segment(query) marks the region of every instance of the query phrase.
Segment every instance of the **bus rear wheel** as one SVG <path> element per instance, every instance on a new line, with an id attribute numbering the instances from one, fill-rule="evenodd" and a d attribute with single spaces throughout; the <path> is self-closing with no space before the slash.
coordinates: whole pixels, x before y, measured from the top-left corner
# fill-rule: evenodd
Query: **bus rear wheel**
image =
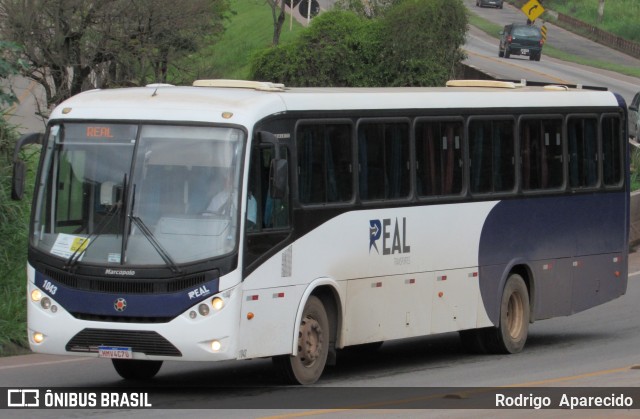
<path id="1" fill-rule="evenodd" d="M 330 334 L 330 328 L 327 313 L 320 299 L 312 295 L 308 300 L 304 308 L 299 329 L 297 345 L 297 356 L 288 355 L 278 356 L 273 358 L 274 363 L 281 371 L 288 383 L 305 385 L 315 383 L 323 373 L 326 363 L 329 350 Z"/>
<path id="2" fill-rule="evenodd" d="M 153 378 L 161 368 L 163 361 L 135 360 L 112 359 L 113 366 L 118 374 L 123 378 L 129 380 L 147 380 Z"/>
<path id="3" fill-rule="evenodd" d="M 521 352 L 525 345 L 528 334 L 528 328 L 530 317 L 529 295 L 524 279 L 519 274 L 512 273 L 506 283 L 503 292 L 500 311 L 500 323 L 498 328 L 492 328 L 486 331 L 486 338 L 484 343 L 491 352 L 498 353 L 516 353 Z"/>

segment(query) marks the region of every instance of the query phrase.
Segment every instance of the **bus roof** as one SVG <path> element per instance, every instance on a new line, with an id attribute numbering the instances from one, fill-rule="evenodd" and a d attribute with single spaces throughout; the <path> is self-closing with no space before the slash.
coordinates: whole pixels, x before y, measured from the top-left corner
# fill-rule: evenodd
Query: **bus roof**
<path id="1" fill-rule="evenodd" d="M 473 109 L 502 108 L 609 107 L 620 106 L 615 95 L 608 91 L 573 88 L 562 86 L 513 86 L 481 87 L 469 86 L 465 82 L 461 87 L 411 88 L 285 88 L 281 84 L 271 89 L 259 89 L 246 84 L 240 87 L 212 87 L 205 83 L 198 86 L 150 85 L 146 87 L 97 90 L 88 91 L 75 96 L 60 104 L 51 114 L 51 119 L 177 121 L 184 121 L 239 124 L 250 127 L 257 121 L 267 116 L 290 111 L 314 111 L 409 109 Z"/>

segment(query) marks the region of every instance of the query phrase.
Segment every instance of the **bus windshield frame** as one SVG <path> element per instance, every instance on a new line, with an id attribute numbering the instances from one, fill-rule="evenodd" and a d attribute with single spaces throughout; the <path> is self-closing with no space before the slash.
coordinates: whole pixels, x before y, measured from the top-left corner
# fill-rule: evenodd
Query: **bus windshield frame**
<path id="1" fill-rule="evenodd" d="M 239 238 L 241 177 L 247 134 L 240 127 L 141 123 L 84 122 L 58 122 L 50 126 L 46 139 L 39 185 L 35 198 L 30 243 L 35 249 L 63 260 L 63 266 L 67 268 L 80 264 L 121 267 L 168 267 L 179 273 L 178 266 L 221 257 L 237 251 Z"/>

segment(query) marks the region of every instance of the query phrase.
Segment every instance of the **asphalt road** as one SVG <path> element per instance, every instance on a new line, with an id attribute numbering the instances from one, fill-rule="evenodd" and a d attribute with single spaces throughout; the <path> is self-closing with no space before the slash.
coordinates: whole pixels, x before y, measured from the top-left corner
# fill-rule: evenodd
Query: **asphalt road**
<path id="1" fill-rule="evenodd" d="M 406 410 L 434 397 L 440 399 L 462 394 L 460 403 L 472 403 L 493 387 L 515 387 L 529 393 L 554 388 L 615 387 L 611 391 L 640 387 L 640 304 L 640 254 L 632 253 L 629 258 L 630 274 L 627 294 L 616 300 L 572 316 L 539 321 L 532 325 L 525 352 L 515 355 L 471 355 L 464 353 L 455 333 L 385 343 L 379 351 L 367 354 L 348 352 L 340 354 L 337 365 L 328 369 L 319 382 L 304 394 L 297 388 L 281 386 L 269 360 L 235 361 L 219 363 L 194 363 L 166 362 L 158 375 L 143 391 L 165 392 L 153 400 L 155 409 L 126 411 L 127 416 L 138 418 L 175 417 L 178 409 L 184 418 L 209 417 L 296 417 L 309 415 L 334 418 L 345 417 L 345 409 L 327 410 L 326 406 L 363 406 L 377 409 L 349 411 L 348 417 L 369 417 L 373 414 L 395 417 L 420 417 L 425 411 Z M 100 359 L 31 354 L 0 359 L 0 387 L 22 388 L 30 387 L 137 390 L 141 384 L 132 385 L 119 379 L 108 360 Z M 30 417 L 120 417 L 123 412 L 115 409 L 89 410 L 47 410 L 29 411 Z M 469 411 L 437 410 L 428 412 L 433 417 L 468 417 Z M 624 416 L 635 412 L 621 409 L 589 412 L 591 417 L 616 415 Z M 514 411 L 477 411 L 474 416 L 511 417 Z M 563 417 L 567 412 L 552 410 L 538 413 L 537 417 Z M 25 411 L 12 410 L 0 412 L 2 417 L 23 417 Z M 196 410 L 192 407 L 206 407 L 213 410 Z M 331 398 L 331 403 L 323 404 L 323 398 Z M 640 394 L 635 400 L 636 406 L 640 405 Z"/>
<path id="2" fill-rule="evenodd" d="M 541 62 L 530 61 L 528 57 L 512 56 L 508 59 L 498 57 L 498 40 L 471 26 L 464 46 L 468 56 L 466 63 L 476 67 L 497 78 L 520 80 L 540 81 L 550 83 L 605 87 L 620 94 L 628 104 L 636 92 L 640 91 L 640 79 L 619 74 L 619 73 L 567 62 L 549 57 L 543 52 Z M 604 61 L 630 67 L 640 68 L 640 60 L 576 35 L 552 24 L 546 23 L 548 30 L 547 44 L 565 52 L 595 61 Z M 475 0 L 463 0 L 470 11 L 491 22 L 501 26 L 513 22 L 521 22 L 524 18 L 524 13 L 505 2 L 503 9 L 475 7 Z"/>

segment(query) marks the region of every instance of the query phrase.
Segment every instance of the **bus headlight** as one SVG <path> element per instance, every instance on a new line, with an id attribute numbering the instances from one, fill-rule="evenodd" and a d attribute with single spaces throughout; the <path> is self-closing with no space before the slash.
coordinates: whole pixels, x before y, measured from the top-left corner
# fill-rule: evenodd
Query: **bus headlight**
<path id="1" fill-rule="evenodd" d="M 31 293 L 31 298 L 33 302 L 38 302 L 41 300 L 42 296 L 42 292 L 38 289 L 34 289 Z"/>
<path id="2" fill-rule="evenodd" d="M 224 301 L 223 299 L 219 297 L 216 297 L 211 300 L 211 304 L 214 310 L 219 311 L 224 307 Z"/>
<path id="3" fill-rule="evenodd" d="M 217 352 L 221 349 L 221 345 L 222 346 L 220 342 L 216 340 L 215 340 L 211 342 L 211 347 L 212 351 Z"/>
<path id="4" fill-rule="evenodd" d="M 38 344 L 43 342 L 44 338 L 44 336 L 42 333 L 38 332 L 34 332 L 33 335 L 33 341 Z"/>

